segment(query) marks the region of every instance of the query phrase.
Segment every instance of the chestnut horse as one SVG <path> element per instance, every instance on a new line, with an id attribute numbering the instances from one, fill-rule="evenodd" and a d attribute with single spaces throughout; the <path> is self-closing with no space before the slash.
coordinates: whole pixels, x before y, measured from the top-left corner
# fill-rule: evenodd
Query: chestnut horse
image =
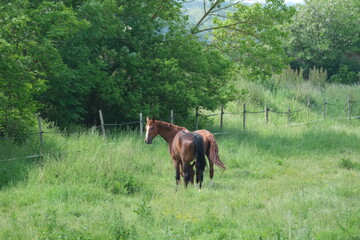
<path id="1" fill-rule="evenodd" d="M 147 123 L 145 127 L 146 131 L 145 141 L 147 144 L 151 144 L 153 139 L 159 134 L 168 144 L 171 157 L 172 157 L 176 173 L 176 185 L 178 185 L 180 181 L 180 175 L 183 175 L 186 187 L 194 174 L 191 163 L 195 158 L 196 174 L 196 181 L 201 189 L 203 178 L 203 172 L 206 165 L 204 143 L 203 138 L 200 134 L 193 132 L 189 132 L 185 128 L 161 121 L 158 121 L 153 118 L 152 119 L 146 118 Z"/>
<path id="2" fill-rule="evenodd" d="M 210 182 L 213 183 L 212 178 L 213 180 L 214 172 L 214 164 L 223 169 L 224 170 L 226 169 L 225 165 L 222 163 L 219 157 L 218 152 L 218 146 L 215 139 L 214 135 L 210 132 L 206 130 L 203 129 L 201 130 L 194 131 L 199 134 L 203 137 L 205 146 L 205 152 L 208 159 L 209 165 Z"/>

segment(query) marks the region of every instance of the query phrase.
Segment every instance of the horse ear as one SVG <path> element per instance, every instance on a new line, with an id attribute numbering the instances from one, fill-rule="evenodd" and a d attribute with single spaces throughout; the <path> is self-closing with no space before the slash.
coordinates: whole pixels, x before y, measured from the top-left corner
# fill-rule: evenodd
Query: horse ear
<path id="1" fill-rule="evenodd" d="M 155 122 L 155 117 L 153 115 L 152 121 Z"/>

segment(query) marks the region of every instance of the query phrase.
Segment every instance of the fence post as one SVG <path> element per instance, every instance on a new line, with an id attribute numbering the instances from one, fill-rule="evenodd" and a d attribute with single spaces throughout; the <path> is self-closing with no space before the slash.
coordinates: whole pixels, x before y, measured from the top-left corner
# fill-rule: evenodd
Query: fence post
<path id="1" fill-rule="evenodd" d="M 199 112 L 198 114 L 199 110 L 199 107 L 196 107 L 196 117 L 195 115 L 196 119 L 196 123 L 195 130 L 198 130 L 198 120 Z"/>
<path id="2" fill-rule="evenodd" d="M 351 106 L 350 101 L 350 96 L 348 96 L 348 120 L 352 119 L 351 118 L 350 116 L 351 112 L 351 108 L 350 110 Z"/>
<path id="3" fill-rule="evenodd" d="M 140 132 L 140 137 L 144 136 L 143 135 L 143 115 L 141 112 L 139 115 Z"/>
<path id="4" fill-rule="evenodd" d="M 99 114 L 101 126 L 103 137 L 106 137 L 105 128 L 103 117 L 102 110 L 99 110 Z"/>
<path id="5" fill-rule="evenodd" d="M 266 104 L 265 105 L 264 111 L 265 113 L 265 122 L 268 123 L 268 110 L 269 110 Z"/>
<path id="6" fill-rule="evenodd" d="M 327 102 L 326 104 L 326 98 L 324 98 L 324 105 L 323 112 L 324 110 L 323 114 L 323 118 L 325 121 L 326 115 L 326 106 Z"/>
<path id="7" fill-rule="evenodd" d="M 291 110 L 289 106 L 288 109 L 288 126 L 290 124 Z"/>
<path id="8" fill-rule="evenodd" d="M 42 125 L 42 121 L 41 117 L 38 117 L 38 123 L 39 131 L 40 145 L 42 148 L 43 144 L 43 134 Z"/>
<path id="9" fill-rule="evenodd" d="M 243 130 L 246 130 L 246 105 L 244 102 L 243 107 Z"/>
<path id="10" fill-rule="evenodd" d="M 220 131 L 224 130 L 223 129 L 223 122 L 224 108 L 224 104 L 221 105 L 220 121 Z"/>
<path id="11" fill-rule="evenodd" d="M 171 124 L 174 124 L 174 113 L 172 109 L 170 112 L 170 120 Z"/>

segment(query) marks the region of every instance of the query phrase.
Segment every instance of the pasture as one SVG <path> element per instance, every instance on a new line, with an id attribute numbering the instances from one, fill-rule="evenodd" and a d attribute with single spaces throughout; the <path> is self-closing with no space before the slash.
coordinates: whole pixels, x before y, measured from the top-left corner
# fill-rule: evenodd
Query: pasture
<path id="1" fill-rule="evenodd" d="M 53 153 L 40 158 L 15 160 L 0 162 L 0 239 L 208 239 L 360 239 L 360 203 L 360 120 L 341 120 L 331 119 L 313 124 L 294 126 L 283 126 L 279 124 L 250 121 L 256 128 L 243 131 L 235 124 L 237 116 L 228 115 L 225 124 L 225 129 L 229 134 L 216 136 L 220 158 L 227 168 L 224 172 L 215 166 L 214 186 L 209 185 L 208 165 L 205 169 L 203 187 L 201 191 L 192 185 L 186 189 L 182 186 L 175 192 L 175 173 L 166 142 L 158 136 L 151 145 L 147 145 L 137 132 L 125 132 L 104 138 L 94 129 L 68 136 L 55 129 L 59 134 L 48 134 L 42 151 Z M 20 146 L 2 142 L 0 152 L 2 159 L 32 155 L 40 150 L 34 138 Z"/>

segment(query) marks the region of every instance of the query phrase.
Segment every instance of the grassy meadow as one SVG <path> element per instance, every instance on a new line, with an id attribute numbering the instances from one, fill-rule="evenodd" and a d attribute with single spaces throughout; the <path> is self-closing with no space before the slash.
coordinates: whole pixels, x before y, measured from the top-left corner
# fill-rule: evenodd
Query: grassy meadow
<path id="1" fill-rule="evenodd" d="M 126 132 L 102 138 L 96 128 L 76 134 L 66 135 L 47 124 L 49 131 L 58 133 L 44 135 L 45 144 L 41 150 L 46 156 L 39 158 L 10 160 L 0 162 L 0 239 L 205 239 L 360 239 L 360 119 L 339 120 L 330 116 L 347 115 L 343 108 L 349 94 L 354 101 L 360 99 L 360 87 L 331 86 L 317 90 L 304 84 L 297 87 L 271 92 L 253 84 L 249 84 L 250 94 L 226 107 L 226 112 L 241 112 L 243 102 L 250 102 L 248 110 L 262 110 L 264 103 L 277 110 L 287 110 L 289 103 L 293 109 L 306 106 L 305 99 L 310 97 L 314 107 L 309 114 L 295 114 L 290 121 L 299 122 L 322 118 L 321 102 L 324 97 L 334 100 L 333 111 L 327 120 L 305 125 L 287 126 L 287 116 L 270 114 L 268 125 L 264 123 L 263 115 L 249 115 L 247 130 L 242 131 L 242 115 L 224 115 L 224 131 L 229 133 L 216 136 L 219 145 L 220 157 L 227 167 L 226 171 L 215 168 L 214 185 L 210 186 L 208 172 L 204 177 L 204 187 L 200 190 L 193 186 L 175 191 L 175 174 L 165 141 L 158 136 L 151 145 L 146 145 L 137 132 Z M 20 146 L 2 140 L 0 148 L 0 159 L 10 159 L 39 153 L 40 149 L 36 136 Z M 219 119 L 215 117 L 212 126 L 207 127 L 214 131 L 218 130 Z"/>

